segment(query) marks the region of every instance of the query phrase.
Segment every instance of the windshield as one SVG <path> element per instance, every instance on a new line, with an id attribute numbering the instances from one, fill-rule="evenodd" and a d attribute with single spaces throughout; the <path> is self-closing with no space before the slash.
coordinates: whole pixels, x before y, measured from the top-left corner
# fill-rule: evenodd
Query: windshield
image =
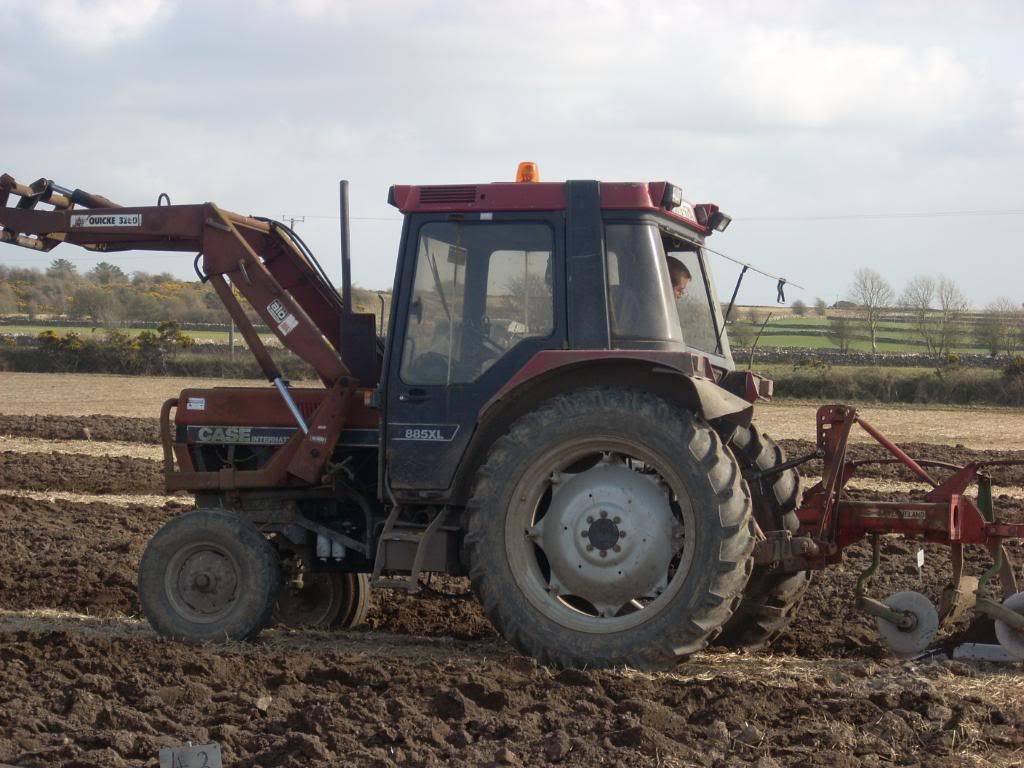
<path id="1" fill-rule="evenodd" d="M 613 340 L 621 347 L 640 342 L 684 343 L 686 347 L 712 355 L 730 357 L 727 340 L 718 338 L 721 321 L 714 290 L 700 245 L 684 235 L 645 222 L 608 224 L 605 229 L 607 262 L 609 310 Z"/>
<path id="2" fill-rule="evenodd" d="M 662 236 L 667 258 L 674 259 L 683 264 L 690 279 L 676 303 L 680 323 L 687 346 L 712 355 L 731 356 L 726 335 L 722 333 L 720 342 L 721 320 L 713 284 L 706 264 L 704 250 L 697 245 L 673 234 L 665 232 Z"/>
<path id="3" fill-rule="evenodd" d="M 674 302 L 668 268 L 659 230 L 652 224 L 607 224 L 605 232 L 609 312 L 613 339 L 634 342 L 666 342 L 681 344 L 684 339 L 672 308 Z"/>

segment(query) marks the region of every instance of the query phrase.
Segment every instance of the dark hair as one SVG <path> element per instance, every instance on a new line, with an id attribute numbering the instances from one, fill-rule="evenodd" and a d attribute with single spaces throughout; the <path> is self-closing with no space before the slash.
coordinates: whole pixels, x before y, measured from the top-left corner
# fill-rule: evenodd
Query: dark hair
<path id="1" fill-rule="evenodd" d="M 667 259 L 672 285 L 675 286 L 684 278 L 688 280 L 692 278 L 690 271 L 681 261 L 673 257 L 666 257 Z"/>

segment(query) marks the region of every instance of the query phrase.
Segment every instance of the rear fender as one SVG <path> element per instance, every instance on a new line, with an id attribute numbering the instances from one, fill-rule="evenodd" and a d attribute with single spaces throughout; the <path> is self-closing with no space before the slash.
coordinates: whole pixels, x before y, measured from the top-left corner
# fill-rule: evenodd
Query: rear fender
<path id="1" fill-rule="evenodd" d="M 453 486 L 452 501 L 457 504 L 466 504 L 477 469 L 482 465 L 492 445 L 520 417 L 551 397 L 595 385 L 615 386 L 649 392 L 701 416 L 708 421 L 727 421 L 735 425 L 748 426 L 752 417 L 752 405 L 722 388 L 712 380 L 695 375 L 666 364 L 662 359 L 616 357 L 578 360 L 548 367 L 531 377 L 516 377 L 481 409 L 476 430 L 464 456 Z"/>

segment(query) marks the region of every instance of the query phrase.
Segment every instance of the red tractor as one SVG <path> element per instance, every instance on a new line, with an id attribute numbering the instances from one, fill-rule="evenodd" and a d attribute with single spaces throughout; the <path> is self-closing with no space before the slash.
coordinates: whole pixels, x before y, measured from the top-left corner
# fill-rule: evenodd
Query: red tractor
<path id="1" fill-rule="evenodd" d="M 703 244 L 730 221 L 714 204 L 690 204 L 672 183 L 530 182 L 391 187 L 388 201 L 405 215 L 387 331 L 379 336 L 372 315 L 352 312 L 347 233 L 342 237 L 343 286 L 340 296 L 297 234 L 278 222 L 230 213 L 212 204 L 128 207 L 44 180 L 26 186 L 5 175 L 0 178 L 0 240 L 46 252 L 63 241 L 104 252 L 139 249 L 196 252 L 195 271 L 217 291 L 272 387 L 185 389 L 160 411 L 167 488 L 194 493 L 196 509 L 169 522 L 151 540 L 140 563 L 139 592 L 145 615 L 162 636 L 197 641 L 252 638 L 272 620 L 295 625 L 352 626 L 364 618 L 370 584 L 416 589 L 422 572 L 468 575 L 486 613 L 508 641 L 544 662 L 567 666 L 666 667 L 715 640 L 736 648 L 765 645 L 790 621 L 813 569 L 835 561 L 836 509 L 845 473 L 798 516 L 802 493 L 796 463 L 752 424 L 753 404 L 772 395 L 772 382 L 734 367 Z M 286 382 L 238 299 L 244 298 L 281 343 L 312 366 L 323 386 L 297 389 Z M 691 276 L 687 292 L 678 302 L 669 281 L 672 259 Z M 343 234 L 347 232 L 347 197 L 342 183 Z"/>

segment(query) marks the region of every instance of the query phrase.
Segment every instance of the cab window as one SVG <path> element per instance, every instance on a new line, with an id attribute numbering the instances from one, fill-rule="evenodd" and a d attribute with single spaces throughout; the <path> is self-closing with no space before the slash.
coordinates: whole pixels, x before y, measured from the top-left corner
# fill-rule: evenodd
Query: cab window
<path id="1" fill-rule="evenodd" d="M 554 235 L 549 225 L 532 222 L 487 223 L 431 222 L 420 228 L 413 286 L 402 353 L 401 377 L 407 384 L 436 385 L 472 382 L 485 373 L 494 363 L 526 339 L 550 336 L 554 319 L 551 269 Z"/>
<path id="2" fill-rule="evenodd" d="M 665 240 L 666 257 L 678 260 L 685 266 L 690 275 L 690 281 L 682 296 L 675 302 L 685 342 L 688 347 L 711 354 L 719 355 L 724 353 L 718 347 L 718 329 L 714 311 L 715 303 L 704 268 L 703 260 L 696 245 L 666 235 Z"/>

